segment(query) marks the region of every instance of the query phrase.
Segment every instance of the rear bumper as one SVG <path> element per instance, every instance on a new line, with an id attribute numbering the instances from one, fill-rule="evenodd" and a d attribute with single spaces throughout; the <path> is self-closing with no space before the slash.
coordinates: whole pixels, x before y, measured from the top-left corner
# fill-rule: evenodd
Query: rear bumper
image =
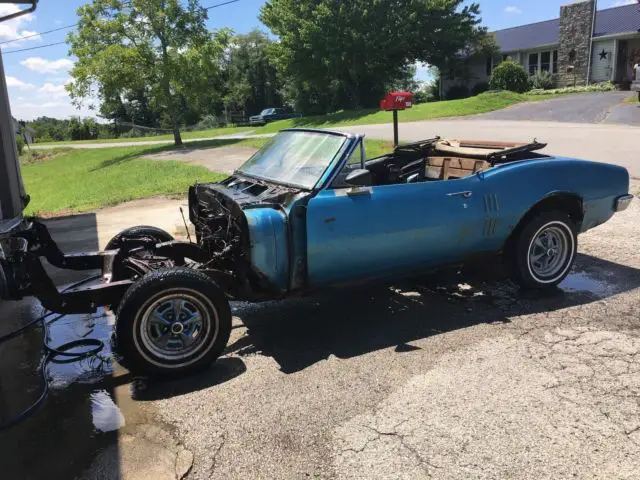
<path id="1" fill-rule="evenodd" d="M 614 208 L 615 212 L 620 212 L 626 210 L 633 199 L 634 197 L 633 195 L 627 194 L 628 195 L 623 195 L 615 199 Z"/>

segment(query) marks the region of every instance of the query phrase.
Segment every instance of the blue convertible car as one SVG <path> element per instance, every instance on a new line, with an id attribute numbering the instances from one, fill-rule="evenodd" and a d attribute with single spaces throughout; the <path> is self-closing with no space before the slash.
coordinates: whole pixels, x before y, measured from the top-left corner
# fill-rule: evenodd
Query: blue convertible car
<path id="1" fill-rule="evenodd" d="M 626 209 L 630 201 L 628 171 L 618 166 L 536 153 L 545 145 L 535 142 L 527 144 L 451 141 L 435 138 L 396 148 L 391 154 L 367 160 L 363 136 L 322 130 L 296 129 L 282 131 L 226 180 L 215 184 L 198 184 L 189 189 L 189 216 L 196 229 L 196 243 L 176 242 L 165 232 L 149 227 L 130 228 L 113 239 L 108 249 L 116 252 L 111 279 L 125 285 L 127 291 L 118 303 L 117 343 L 124 356 L 143 371 L 155 373 L 182 373 L 207 365 L 222 353 L 232 328 L 228 299 L 256 301 L 283 298 L 317 289 L 398 277 L 465 261 L 483 254 L 503 254 L 516 282 L 527 288 L 555 287 L 568 273 L 576 256 L 578 234 L 604 223 L 616 212 Z"/>

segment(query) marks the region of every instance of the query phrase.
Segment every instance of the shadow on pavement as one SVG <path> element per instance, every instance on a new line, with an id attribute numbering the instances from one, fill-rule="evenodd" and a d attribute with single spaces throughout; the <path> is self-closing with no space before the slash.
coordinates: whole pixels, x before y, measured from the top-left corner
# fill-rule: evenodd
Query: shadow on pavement
<path id="1" fill-rule="evenodd" d="M 393 346 L 398 354 L 417 349 L 409 342 L 442 333 L 475 325 L 510 322 L 511 317 L 561 309 L 593 302 L 640 286 L 640 270 L 617 264 L 586 255 L 578 255 L 574 269 L 560 287 L 549 292 L 521 291 L 497 269 L 480 265 L 466 269 L 463 274 L 443 273 L 411 281 L 399 282 L 392 285 L 337 291 L 303 299 L 252 305 L 243 303 L 234 305 L 234 314 L 240 317 L 248 330 L 247 334 L 228 347 L 227 353 L 235 353 L 241 356 L 258 352 L 273 357 L 285 373 L 297 372 L 333 355 L 340 358 L 349 358 Z M 487 271 L 491 272 L 492 278 L 487 278 Z"/>
<path id="2" fill-rule="evenodd" d="M 135 381 L 132 386 L 132 399 L 140 401 L 148 401 L 165 399 L 186 394 L 220 385 L 237 377 L 246 371 L 246 367 L 243 361 L 239 358 L 235 357 L 229 358 L 222 358 L 213 364 L 211 368 L 200 373 L 183 378 L 168 380 L 140 379 Z"/>
<path id="3" fill-rule="evenodd" d="M 242 141 L 243 138 L 232 139 L 227 139 L 195 141 L 191 141 L 178 147 L 174 145 L 152 146 L 128 147 L 119 147 L 130 149 L 135 148 L 135 150 L 125 154 L 119 155 L 104 161 L 97 167 L 90 171 L 96 171 L 133 160 L 137 159 L 141 156 L 155 154 L 168 151 L 180 150 L 185 152 L 189 152 L 203 149 L 214 148 L 232 145 Z M 113 146 L 118 147 L 117 144 Z"/>

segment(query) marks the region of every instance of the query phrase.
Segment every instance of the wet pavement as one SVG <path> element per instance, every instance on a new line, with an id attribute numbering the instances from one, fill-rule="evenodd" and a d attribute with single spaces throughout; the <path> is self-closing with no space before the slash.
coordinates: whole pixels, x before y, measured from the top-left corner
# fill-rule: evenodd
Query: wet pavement
<path id="1" fill-rule="evenodd" d="M 100 356 L 78 362 L 48 364 L 50 395 L 41 409 L 14 429 L 0 433 L 4 478 L 57 479 L 270 478 L 503 478 L 520 476 L 525 469 L 535 478 L 633 478 L 640 452 L 640 345 L 640 258 L 636 250 L 640 231 L 640 206 L 636 200 L 625 214 L 580 237 L 580 251 L 573 271 L 558 289 L 545 293 L 521 291 L 506 279 L 501 265 L 485 263 L 387 285 L 342 291 L 262 305 L 233 302 L 234 329 L 224 356 L 205 373 L 166 382 L 132 377 L 114 358 L 109 344 L 115 318 L 109 311 L 65 317 L 49 326 L 47 342 L 53 346 L 80 338 L 97 338 L 106 344 Z M 37 398 L 41 387 L 37 371 L 43 355 L 42 330 L 37 329 L 0 347 L 0 420 L 4 421 Z M 0 303 L 1 335 L 42 313 L 37 302 Z M 57 276 L 60 285 L 79 280 L 75 276 Z"/>

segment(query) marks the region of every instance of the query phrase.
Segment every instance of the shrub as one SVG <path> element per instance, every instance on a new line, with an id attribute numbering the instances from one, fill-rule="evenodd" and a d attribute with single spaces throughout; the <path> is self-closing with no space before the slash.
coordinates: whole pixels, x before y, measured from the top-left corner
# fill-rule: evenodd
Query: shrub
<path id="1" fill-rule="evenodd" d="M 489 90 L 489 83 L 487 82 L 482 81 L 475 84 L 471 91 L 471 95 L 474 96 L 478 95 L 485 92 Z"/>
<path id="2" fill-rule="evenodd" d="M 529 90 L 529 79 L 527 74 L 524 69 L 520 64 L 513 61 L 508 60 L 499 64 L 493 71 L 490 78 L 489 85 L 492 90 L 507 90 L 519 93 L 523 93 Z"/>
<path id="3" fill-rule="evenodd" d="M 469 97 L 469 90 L 467 86 L 463 85 L 452 85 L 447 91 L 446 95 L 446 99 L 449 100 L 460 99 Z"/>
<path id="4" fill-rule="evenodd" d="M 568 87 L 549 90 L 535 89 L 529 92 L 530 95 L 539 95 L 562 94 L 574 93 L 597 92 L 615 91 L 616 87 L 613 83 L 609 82 L 605 82 L 601 83 L 582 86 Z"/>
<path id="5" fill-rule="evenodd" d="M 221 127 L 221 123 L 216 116 L 212 115 L 205 115 L 196 125 L 195 130 L 204 130 L 209 129 Z"/>
<path id="6" fill-rule="evenodd" d="M 25 146 L 25 142 L 22 136 L 20 135 L 16 135 L 16 142 L 18 154 L 21 155 L 23 154 L 24 146 Z"/>
<path id="7" fill-rule="evenodd" d="M 554 81 L 552 75 L 547 71 L 539 71 L 530 78 L 531 86 L 533 89 L 537 89 L 548 90 L 554 88 Z"/>

